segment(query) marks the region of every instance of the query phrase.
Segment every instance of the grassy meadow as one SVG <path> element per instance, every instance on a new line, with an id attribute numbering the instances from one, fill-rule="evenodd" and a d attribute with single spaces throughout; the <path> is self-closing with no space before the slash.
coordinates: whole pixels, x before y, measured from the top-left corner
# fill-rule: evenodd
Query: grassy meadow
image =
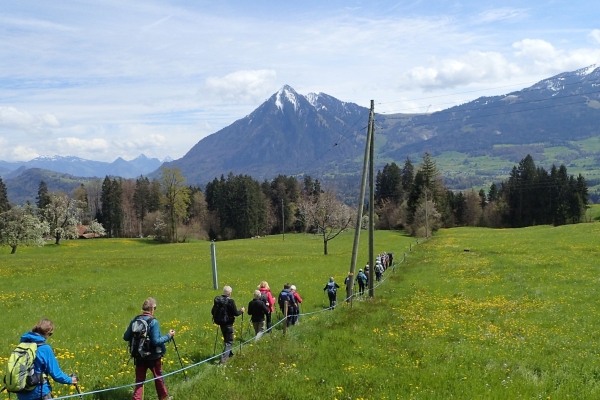
<path id="1" fill-rule="evenodd" d="M 284 337 L 280 329 L 256 343 L 246 345 L 223 367 L 209 362 L 189 370 L 187 383 L 180 374 L 165 378 L 174 399 L 230 398 L 235 399 L 520 399 L 595 399 L 600 397 L 600 308 L 599 293 L 600 226 L 597 222 L 559 227 L 544 226 L 510 230 L 460 228 L 440 231 L 430 240 L 415 246 L 415 240 L 398 232 L 375 232 L 375 251 L 394 251 L 398 262 L 406 251 L 408 260 L 386 274 L 386 280 L 375 292 L 375 299 L 360 299 L 331 311 L 320 312 L 327 301 L 322 289 L 330 274 L 341 284 L 349 265 L 353 234 L 345 234 L 330 242 L 330 255 L 322 256 L 322 241 L 312 235 L 291 235 L 217 243 L 220 287 L 230 283 L 237 306 L 246 306 L 257 283 L 266 278 L 276 294 L 285 282 L 294 283 L 305 300 L 301 312 L 319 312 L 302 318 Z M 163 246 L 142 240 L 111 240 L 67 241 L 60 245 L 18 250 L 15 256 L 0 247 L 0 308 L 3 316 L 0 328 L 0 357 L 7 357 L 18 338 L 43 316 L 53 319 L 58 326 L 50 341 L 65 372 L 78 372 L 85 392 L 134 382 L 133 366 L 127 360 L 123 331 L 148 294 L 158 298 L 157 316 L 163 331 L 176 328 L 178 348 L 187 366 L 212 356 L 217 331 L 209 316 L 213 296 L 209 243 L 201 242 Z M 169 344 L 164 369 L 167 373 L 180 367 L 177 355 Z M 129 387 L 93 398 L 124 400 L 132 395 Z M 236 339 L 249 339 L 248 321 L 236 320 Z M 367 260 L 366 235 L 362 236 L 359 267 Z M 55 394 L 74 393 L 68 387 L 55 384 Z M 146 400 L 157 398 L 152 384 L 146 386 Z M 217 349 L 223 348 L 219 333 Z"/>

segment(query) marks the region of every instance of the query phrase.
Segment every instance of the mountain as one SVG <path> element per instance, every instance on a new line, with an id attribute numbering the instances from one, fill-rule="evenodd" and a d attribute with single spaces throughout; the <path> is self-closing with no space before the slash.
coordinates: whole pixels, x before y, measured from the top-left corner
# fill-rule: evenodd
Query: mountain
<path id="1" fill-rule="evenodd" d="M 571 142 L 598 136 L 600 132 L 600 69 L 595 65 L 575 71 L 563 73 L 537 83 L 529 88 L 499 96 L 482 97 L 465 104 L 427 115 L 390 115 L 383 117 L 381 133 L 393 145 L 380 149 L 379 155 L 383 157 L 402 158 L 410 154 L 428 151 L 435 155 L 447 151 L 458 151 L 472 156 L 481 155 L 501 155 L 501 145 L 523 145 L 540 144 L 544 146 L 563 145 L 569 146 Z"/>
<path id="2" fill-rule="evenodd" d="M 565 163 L 588 178 L 594 178 L 600 164 L 600 69 L 594 65 L 576 71 L 563 73 L 541 81 L 528 88 L 499 96 L 483 97 L 442 111 L 425 114 L 376 114 L 376 169 L 391 161 L 402 165 L 407 156 L 418 163 L 425 151 L 444 160 L 442 171 L 449 187 L 460 188 L 485 185 L 505 178 L 512 166 L 529 153 L 542 166 Z M 295 175 L 308 174 L 323 180 L 355 182 L 361 171 L 369 110 L 352 103 L 347 103 L 322 93 L 303 96 L 286 84 L 249 115 L 201 140 L 183 158 L 163 164 L 168 167 L 179 167 L 189 183 L 203 185 L 224 173 L 248 174 L 257 179 L 270 179 L 279 174 Z"/>
<path id="3" fill-rule="evenodd" d="M 270 178 L 279 174 L 294 175 L 304 173 L 309 169 L 319 172 L 337 173 L 353 168 L 354 160 L 362 154 L 367 131 L 361 129 L 366 125 L 369 110 L 352 103 L 346 103 L 324 94 L 311 94 L 305 97 L 299 94 L 289 86 L 285 85 L 252 113 L 215 133 L 201 140 L 181 159 L 165 163 L 166 168 L 179 167 L 189 182 L 203 185 L 214 178 L 231 171 L 235 174 L 248 174 L 257 179 Z M 320 168 L 314 160 L 322 160 L 326 169 Z"/>
<path id="4" fill-rule="evenodd" d="M 119 176 L 125 178 L 133 178 L 142 175 L 146 175 L 160 167 L 161 161 L 156 158 L 148 158 L 143 154 L 135 159 L 129 161 L 119 158 L 112 163 L 88 160 L 71 156 L 64 157 L 60 156 L 42 156 L 26 162 L 10 162 L 0 161 L 0 176 L 4 177 L 12 171 L 15 171 L 22 167 L 29 168 L 35 168 L 58 172 L 75 176 L 90 177 Z"/>

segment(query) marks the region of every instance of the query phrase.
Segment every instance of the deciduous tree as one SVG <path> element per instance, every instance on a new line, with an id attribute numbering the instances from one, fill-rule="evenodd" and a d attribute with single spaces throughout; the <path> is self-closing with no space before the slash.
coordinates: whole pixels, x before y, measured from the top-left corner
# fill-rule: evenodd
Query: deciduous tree
<path id="1" fill-rule="evenodd" d="M 161 184 L 164 197 L 165 213 L 167 217 L 167 221 L 169 228 L 169 241 L 173 242 L 177 242 L 177 227 L 182 218 L 186 216 L 188 206 L 190 202 L 190 193 L 189 189 L 185 184 L 185 179 L 181 173 L 181 171 L 178 167 L 172 168 L 163 167 L 161 170 Z"/>
<path id="2" fill-rule="evenodd" d="M 15 254 L 19 245 L 31 245 L 44 246 L 44 235 L 48 234 L 50 230 L 49 224 L 45 221 L 41 221 L 34 213 L 33 209 L 26 207 L 16 206 L 0 214 L 0 244 L 10 246 L 11 248 L 11 254 Z"/>
<path id="3" fill-rule="evenodd" d="M 78 233 L 77 226 L 81 224 L 81 204 L 77 200 L 70 198 L 65 194 L 50 194 L 50 203 L 42 210 L 43 219 L 50 225 L 50 232 L 56 239 L 55 244 L 59 244 L 61 239 L 78 238 Z"/>
<path id="4" fill-rule="evenodd" d="M 339 201 L 331 190 L 328 190 L 316 196 L 306 196 L 300 203 L 299 211 L 302 217 L 305 221 L 305 225 L 311 229 L 313 229 L 315 234 L 322 236 L 323 240 L 324 254 L 328 255 L 328 242 L 336 237 L 348 227 L 355 216 L 351 208 Z"/>

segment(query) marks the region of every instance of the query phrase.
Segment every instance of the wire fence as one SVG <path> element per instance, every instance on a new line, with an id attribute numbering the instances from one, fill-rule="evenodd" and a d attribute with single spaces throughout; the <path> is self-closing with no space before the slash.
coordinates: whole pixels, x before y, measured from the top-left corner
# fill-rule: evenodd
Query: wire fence
<path id="1" fill-rule="evenodd" d="M 213 356 L 165 374 L 136 383 L 132 383 L 118 386 L 79 393 L 66 395 L 58 397 L 54 397 L 55 400 L 74 398 L 81 398 L 94 395 L 128 388 L 146 384 L 154 381 L 160 379 L 181 373 L 188 370 L 221 358 L 225 351 Z M 336 305 L 315 311 L 295 314 L 299 317 L 313 315 L 332 310 Z M 379 281 L 374 282 L 373 290 L 381 286 L 389 278 L 390 274 L 383 273 Z M 386 271 L 395 272 L 397 266 L 406 261 L 406 253 L 404 253 L 403 258 L 396 263 L 394 259 L 393 265 L 389 266 Z M 272 330 L 286 321 L 285 315 L 270 327 L 261 333 L 261 335 Z M 244 345 L 257 340 L 258 334 L 249 339 L 241 342 L 235 346 L 241 349 Z M 357 297 L 363 297 L 358 293 L 355 293 L 343 299 L 342 302 L 348 302 Z M 288 315 L 287 318 L 291 319 L 294 315 Z M 409 249 L 412 252 L 412 243 Z M 373 276 L 375 271 L 370 271 Z M 368 279 L 373 279 L 370 275 Z M 365 287 L 365 292 L 369 289 Z M 417 244 L 420 244 L 417 239 Z M 243 334 L 243 326 L 242 331 Z"/>

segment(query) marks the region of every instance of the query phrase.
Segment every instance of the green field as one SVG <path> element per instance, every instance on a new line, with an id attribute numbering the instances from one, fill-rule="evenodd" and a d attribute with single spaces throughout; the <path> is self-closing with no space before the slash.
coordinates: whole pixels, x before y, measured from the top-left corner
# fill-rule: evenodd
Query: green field
<path id="1" fill-rule="evenodd" d="M 360 299 L 337 309 L 306 316 L 284 336 L 280 330 L 255 344 L 247 344 L 225 367 L 206 363 L 188 370 L 190 380 L 184 383 L 182 374 L 167 377 L 167 386 L 176 399 L 232 398 L 237 399 L 398 399 L 540 399 L 597 399 L 600 395 L 600 306 L 599 295 L 600 223 L 554 227 L 544 226 L 513 230 L 462 228 L 440 231 L 432 240 L 415 246 L 415 240 L 397 232 L 376 232 L 376 251 L 395 251 L 397 260 L 407 251 L 407 260 L 390 273 L 373 300 Z M 213 295 L 208 242 L 163 245 L 137 240 L 66 241 L 63 245 L 21 250 L 12 257 L 6 247 L 0 256 L 0 306 L 3 312 L 0 340 L 0 354 L 7 356 L 20 335 L 44 315 L 54 320 L 58 327 L 50 341 L 65 372 L 77 371 L 86 391 L 132 383 L 133 366 L 127 363 L 122 333 L 146 296 L 153 295 L 158 299 L 157 315 L 163 331 L 176 328 L 179 351 L 188 365 L 212 356 L 216 330 L 208 317 Z M 237 305 L 246 305 L 258 281 L 268 279 L 275 293 L 287 281 L 294 283 L 305 300 L 302 313 L 322 311 L 326 297 L 321 290 L 330 274 L 342 282 L 349 265 L 352 237 L 350 232 L 330 242 L 330 256 L 321 255 L 322 242 L 310 234 L 217 243 L 220 285 L 232 284 Z M 179 362 L 171 345 L 165 361 L 165 372 L 176 371 Z M 121 400 L 130 398 L 130 387 L 96 397 Z M 237 339 L 252 337 L 238 319 Z M 362 238 L 359 266 L 366 261 L 366 238 Z M 156 399 L 153 385 L 147 385 L 145 399 Z M 56 393 L 73 393 L 65 386 L 55 385 Z"/>

